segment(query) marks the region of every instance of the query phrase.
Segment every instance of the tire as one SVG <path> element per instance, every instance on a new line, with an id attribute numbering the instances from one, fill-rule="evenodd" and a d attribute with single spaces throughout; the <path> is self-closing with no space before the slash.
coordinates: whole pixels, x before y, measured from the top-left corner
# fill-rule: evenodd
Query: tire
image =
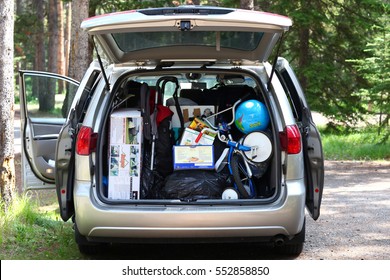
<path id="1" fill-rule="evenodd" d="M 299 243 L 295 244 L 286 244 L 280 247 L 275 247 L 277 248 L 277 252 L 282 255 L 294 256 L 298 256 L 302 253 L 303 249 L 303 243 Z"/>
<path id="2" fill-rule="evenodd" d="M 244 158 L 241 155 L 235 154 L 232 157 L 230 164 L 231 164 L 232 173 L 234 181 L 236 185 L 241 198 L 247 199 L 255 196 L 254 193 L 254 183 L 252 179 L 247 174 L 244 162 Z M 251 189 L 252 193 L 250 194 L 248 193 L 247 188 Z"/>
<path id="3" fill-rule="evenodd" d="M 76 223 L 74 223 L 74 228 L 75 240 L 78 246 L 80 253 L 84 254 L 85 255 L 96 255 L 103 252 L 107 244 L 103 243 L 99 243 L 89 242 L 86 237 L 81 234 L 78 229 Z"/>
<path id="4" fill-rule="evenodd" d="M 297 256 L 301 254 L 303 250 L 305 238 L 306 227 L 305 225 L 306 223 L 304 222 L 302 230 L 297 234 L 294 237 L 294 238 L 288 241 L 283 245 L 279 247 L 276 247 L 277 252 L 284 255 L 295 256 Z"/>

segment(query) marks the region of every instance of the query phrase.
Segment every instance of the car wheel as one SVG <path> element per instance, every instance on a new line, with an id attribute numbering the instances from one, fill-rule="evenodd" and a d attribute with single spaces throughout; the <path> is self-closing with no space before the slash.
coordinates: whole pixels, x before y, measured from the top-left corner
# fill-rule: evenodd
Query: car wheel
<path id="1" fill-rule="evenodd" d="M 305 221 L 304 221 L 302 229 L 298 234 L 294 236 L 294 238 L 288 241 L 284 244 L 280 246 L 276 246 L 275 249 L 276 249 L 278 253 L 285 255 L 296 256 L 300 255 L 302 253 L 305 239 L 305 232 L 306 230 Z"/>
<path id="2" fill-rule="evenodd" d="M 277 248 L 277 252 L 283 255 L 296 256 L 300 255 L 302 253 L 303 249 L 303 243 L 298 243 L 296 244 L 286 244 L 282 246 L 278 247 L 275 248 Z"/>
<path id="3" fill-rule="evenodd" d="M 96 243 L 88 241 L 86 237 L 81 234 L 78 229 L 76 223 L 74 223 L 74 226 L 75 240 L 78 246 L 80 253 L 81 253 L 85 255 L 95 255 L 103 252 L 106 245 L 105 243 Z"/>

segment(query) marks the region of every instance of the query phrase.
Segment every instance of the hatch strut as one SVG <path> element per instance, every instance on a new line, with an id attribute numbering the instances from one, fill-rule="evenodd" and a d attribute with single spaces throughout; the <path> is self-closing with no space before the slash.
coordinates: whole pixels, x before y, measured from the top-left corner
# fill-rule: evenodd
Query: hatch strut
<path id="1" fill-rule="evenodd" d="M 109 91 L 110 91 L 110 86 L 109 81 L 105 72 L 103 64 L 100 56 L 98 50 L 97 46 L 95 42 L 94 36 L 92 36 L 92 42 L 94 47 L 96 51 L 98 61 L 104 78 L 106 85 L 106 90 Z"/>
<path id="2" fill-rule="evenodd" d="M 270 88 L 273 76 L 276 68 L 277 60 L 279 55 L 280 47 L 282 44 L 284 34 L 283 32 L 280 38 L 276 53 L 272 67 L 272 68 L 269 80 L 267 84 L 267 89 L 270 90 Z"/>

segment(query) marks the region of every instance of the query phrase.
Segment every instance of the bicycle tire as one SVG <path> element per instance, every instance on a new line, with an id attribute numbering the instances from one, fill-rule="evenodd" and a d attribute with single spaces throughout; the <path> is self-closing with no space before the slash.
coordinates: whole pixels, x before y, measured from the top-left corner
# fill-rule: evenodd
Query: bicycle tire
<path id="1" fill-rule="evenodd" d="M 231 168 L 234 181 L 237 187 L 237 189 L 239 193 L 242 198 L 247 199 L 254 196 L 254 194 L 250 195 L 246 189 L 245 186 L 251 187 L 250 186 L 254 186 L 254 184 L 251 178 L 249 178 L 248 174 L 247 174 L 244 162 L 245 159 L 240 155 L 236 154 L 235 153 L 232 157 L 231 162 Z"/>

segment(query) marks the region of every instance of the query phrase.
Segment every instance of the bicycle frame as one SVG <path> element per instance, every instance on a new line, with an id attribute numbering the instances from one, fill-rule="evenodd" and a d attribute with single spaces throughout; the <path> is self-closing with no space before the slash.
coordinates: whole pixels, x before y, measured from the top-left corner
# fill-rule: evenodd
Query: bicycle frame
<path id="1" fill-rule="evenodd" d="M 229 149 L 228 156 L 228 162 L 227 162 L 230 175 L 234 178 L 233 175 L 233 171 L 231 163 L 234 154 L 237 153 L 242 157 L 245 167 L 246 173 L 250 183 L 249 182 L 250 193 L 251 191 L 250 197 L 255 197 L 255 190 L 253 184 L 251 180 L 253 174 L 248 162 L 246 158 L 242 152 L 257 150 L 257 146 L 249 147 L 241 144 L 233 140 L 230 131 L 230 126 L 234 123 L 235 119 L 235 109 L 238 104 L 242 102 L 242 100 L 247 97 L 245 96 L 234 103 L 232 107 L 228 108 L 213 115 L 203 119 L 210 127 L 217 131 L 217 134 L 220 141 L 225 142 Z M 225 112 L 231 110 L 232 110 L 232 120 L 228 123 L 220 123 L 217 127 L 211 124 L 207 119 L 209 118 Z M 237 192 L 238 190 L 239 192 L 237 183 L 234 179 L 234 186 Z"/>
<path id="2" fill-rule="evenodd" d="M 228 163 L 232 162 L 231 161 L 231 159 L 234 153 L 238 153 L 245 159 L 245 158 L 242 152 L 245 151 L 251 151 L 251 147 L 245 146 L 237 142 L 228 140 L 227 145 L 229 146 L 228 159 Z M 249 178 L 253 177 L 252 176 L 252 171 L 247 161 L 248 160 L 244 160 L 245 166 L 248 173 Z M 231 174 L 232 174 L 231 166 L 232 165 L 228 164 L 228 167 Z"/>

